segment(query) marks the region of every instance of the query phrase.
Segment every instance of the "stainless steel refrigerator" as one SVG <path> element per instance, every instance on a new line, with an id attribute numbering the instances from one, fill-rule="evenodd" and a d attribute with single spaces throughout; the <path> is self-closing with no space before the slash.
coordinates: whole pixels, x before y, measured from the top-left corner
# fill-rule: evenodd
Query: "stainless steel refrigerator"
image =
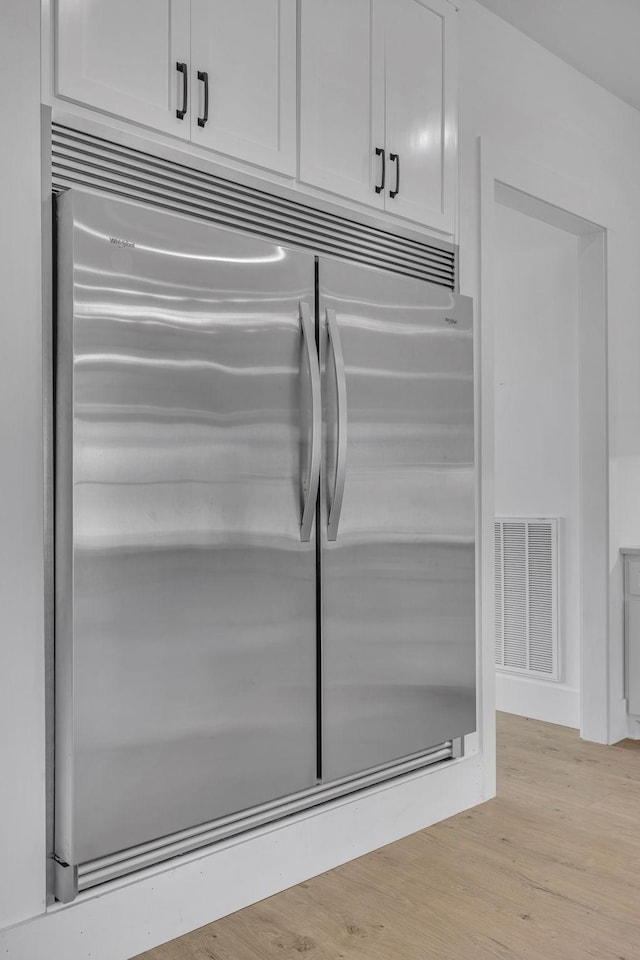
<path id="1" fill-rule="evenodd" d="M 327 258 L 161 210 L 73 189 L 57 201 L 56 554 L 56 707 L 55 856 L 62 867 L 94 876 L 127 858 L 133 863 L 184 838 L 253 814 L 278 810 L 282 799 L 326 797 L 322 790 L 412 761 L 475 729 L 475 556 L 473 339 L 471 301 L 417 279 Z"/>

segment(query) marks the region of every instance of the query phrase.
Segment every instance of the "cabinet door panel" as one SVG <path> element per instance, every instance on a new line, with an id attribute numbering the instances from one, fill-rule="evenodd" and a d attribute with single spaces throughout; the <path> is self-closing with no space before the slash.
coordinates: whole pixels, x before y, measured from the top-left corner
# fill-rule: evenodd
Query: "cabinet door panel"
<path id="1" fill-rule="evenodd" d="M 190 63 L 189 0 L 103 0 L 91 3 L 74 0 L 57 0 L 57 44 L 56 91 L 58 95 L 135 122 L 187 139 L 190 134 L 188 112 L 182 121 L 176 115 L 176 110 L 182 107 L 182 79 L 176 68 L 176 61 Z"/>
<path id="2" fill-rule="evenodd" d="M 453 29 L 454 11 L 438 0 L 386 0 L 385 45 L 386 87 L 386 143 L 388 155 L 386 210 L 442 230 L 453 231 L 450 184 L 451 158 L 455 158 L 455 113 L 445 99 L 453 93 L 450 86 L 455 80 L 446 69 L 449 51 L 447 31 Z M 398 155 L 398 163 L 388 163 L 391 153 Z M 390 196 L 397 186 L 399 191 L 395 197 Z"/>
<path id="3" fill-rule="evenodd" d="M 375 193 L 375 185 L 380 183 L 382 158 L 375 154 L 376 147 L 384 149 L 384 48 L 380 8 L 371 0 L 301 0 L 301 89 L 300 178 L 304 181 L 344 196 L 382 208 L 384 203 L 383 192 Z"/>
<path id="4" fill-rule="evenodd" d="M 296 0 L 192 0 L 192 85 L 194 92 L 192 116 L 192 141 L 223 153 L 292 175 L 296 174 Z M 204 116 L 204 83 L 196 78 L 198 71 L 207 72 L 209 89 L 208 120 L 203 128 L 196 119 Z"/>

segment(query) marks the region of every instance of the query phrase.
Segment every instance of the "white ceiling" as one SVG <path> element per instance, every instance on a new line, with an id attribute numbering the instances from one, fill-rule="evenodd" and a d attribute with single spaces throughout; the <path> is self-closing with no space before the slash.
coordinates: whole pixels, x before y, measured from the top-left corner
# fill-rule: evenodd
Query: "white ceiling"
<path id="1" fill-rule="evenodd" d="M 481 4 L 610 91 L 636 108 L 640 110 L 640 0 L 478 0 Z"/>

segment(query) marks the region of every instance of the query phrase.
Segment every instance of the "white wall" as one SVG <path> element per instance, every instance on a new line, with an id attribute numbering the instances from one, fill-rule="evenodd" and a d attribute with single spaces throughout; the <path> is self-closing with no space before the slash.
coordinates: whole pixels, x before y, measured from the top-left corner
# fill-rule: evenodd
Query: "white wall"
<path id="1" fill-rule="evenodd" d="M 534 43 L 473 0 L 462 0 L 461 22 L 460 173 L 461 180 L 460 217 L 461 280 L 465 291 L 480 298 L 479 136 L 497 152 L 521 156 L 523 164 L 537 167 L 557 206 L 575 212 L 607 229 L 610 483 L 610 662 L 609 669 L 610 699 L 606 738 L 613 741 L 626 735 L 627 725 L 623 696 L 622 581 L 619 546 L 640 543 L 640 379 L 637 372 L 640 355 L 640 270 L 640 178 L 637 171 L 640 154 L 640 114 Z M 492 344 L 491 316 L 481 316 L 483 349 Z M 492 430 L 491 411 L 485 401 L 483 432 Z M 485 603 L 493 586 L 488 573 L 482 589 Z"/>
<path id="2" fill-rule="evenodd" d="M 39 0 L 4 0 L 0 15 L 0 78 L 3 136 L 0 152 L 0 181 L 4 184 L 0 227 L 0 569 L 0 927 L 41 911 L 45 902 L 45 798 L 43 524 L 41 225 Z"/>
<path id="3" fill-rule="evenodd" d="M 580 726 L 580 519 L 578 337 L 579 307 L 579 237 L 498 202 L 495 206 L 493 267 L 498 277 L 494 292 L 495 458 L 495 508 L 497 517 L 560 516 L 559 590 L 559 622 L 561 679 L 559 683 L 498 672 L 496 680 L 496 709 L 575 727 Z"/>

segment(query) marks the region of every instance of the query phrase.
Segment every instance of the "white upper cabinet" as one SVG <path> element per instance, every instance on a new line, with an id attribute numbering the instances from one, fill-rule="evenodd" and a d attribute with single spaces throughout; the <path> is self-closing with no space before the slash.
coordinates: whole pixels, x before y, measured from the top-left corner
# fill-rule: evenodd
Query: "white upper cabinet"
<path id="1" fill-rule="evenodd" d="M 300 93 L 300 180 L 352 199 L 384 208 L 384 192 L 374 189 L 382 183 L 384 141 L 384 40 L 379 8 L 370 0 L 301 0 Z"/>
<path id="2" fill-rule="evenodd" d="M 60 96 L 186 139 L 190 136 L 189 104 L 182 118 L 185 85 L 178 64 L 188 72 L 190 60 L 189 0 L 57 0 L 56 93 Z"/>
<path id="3" fill-rule="evenodd" d="M 456 103 L 457 64 L 456 9 L 446 0 L 56 0 L 55 93 L 60 97 L 182 139 L 220 154 L 289 176 L 304 184 L 445 233 L 455 233 L 457 132 Z"/>
<path id="4" fill-rule="evenodd" d="M 445 72 L 455 55 L 448 34 L 453 31 L 455 12 L 445 0 L 381 0 L 385 7 L 385 122 L 387 157 L 386 209 L 400 216 L 449 232 L 454 233 L 456 139 L 455 73 L 450 70 L 448 78 Z"/>
<path id="5" fill-rule="evenodd" d="M 57 0 L 56 94 L 114 115 L 200 144 L 223 154 L 295 176 L 297 157 L 297 0 Z"/>
<path id="6" fill-rule="evenodd" d="M 193 102 L 191 133 L 193 142 L 295 177 L 296 171 L 297 58 L 296 0 L 191 0 L 191 54 Z"/>
<path id="7" fill-rule="evenodd" d="M 301 91 L 300 176 L 304 181 L 444 232 L 454 234 L 457 135 L 456 130 L 456 65 L 455 8 L 444 0 L 301 0 Z"/>

